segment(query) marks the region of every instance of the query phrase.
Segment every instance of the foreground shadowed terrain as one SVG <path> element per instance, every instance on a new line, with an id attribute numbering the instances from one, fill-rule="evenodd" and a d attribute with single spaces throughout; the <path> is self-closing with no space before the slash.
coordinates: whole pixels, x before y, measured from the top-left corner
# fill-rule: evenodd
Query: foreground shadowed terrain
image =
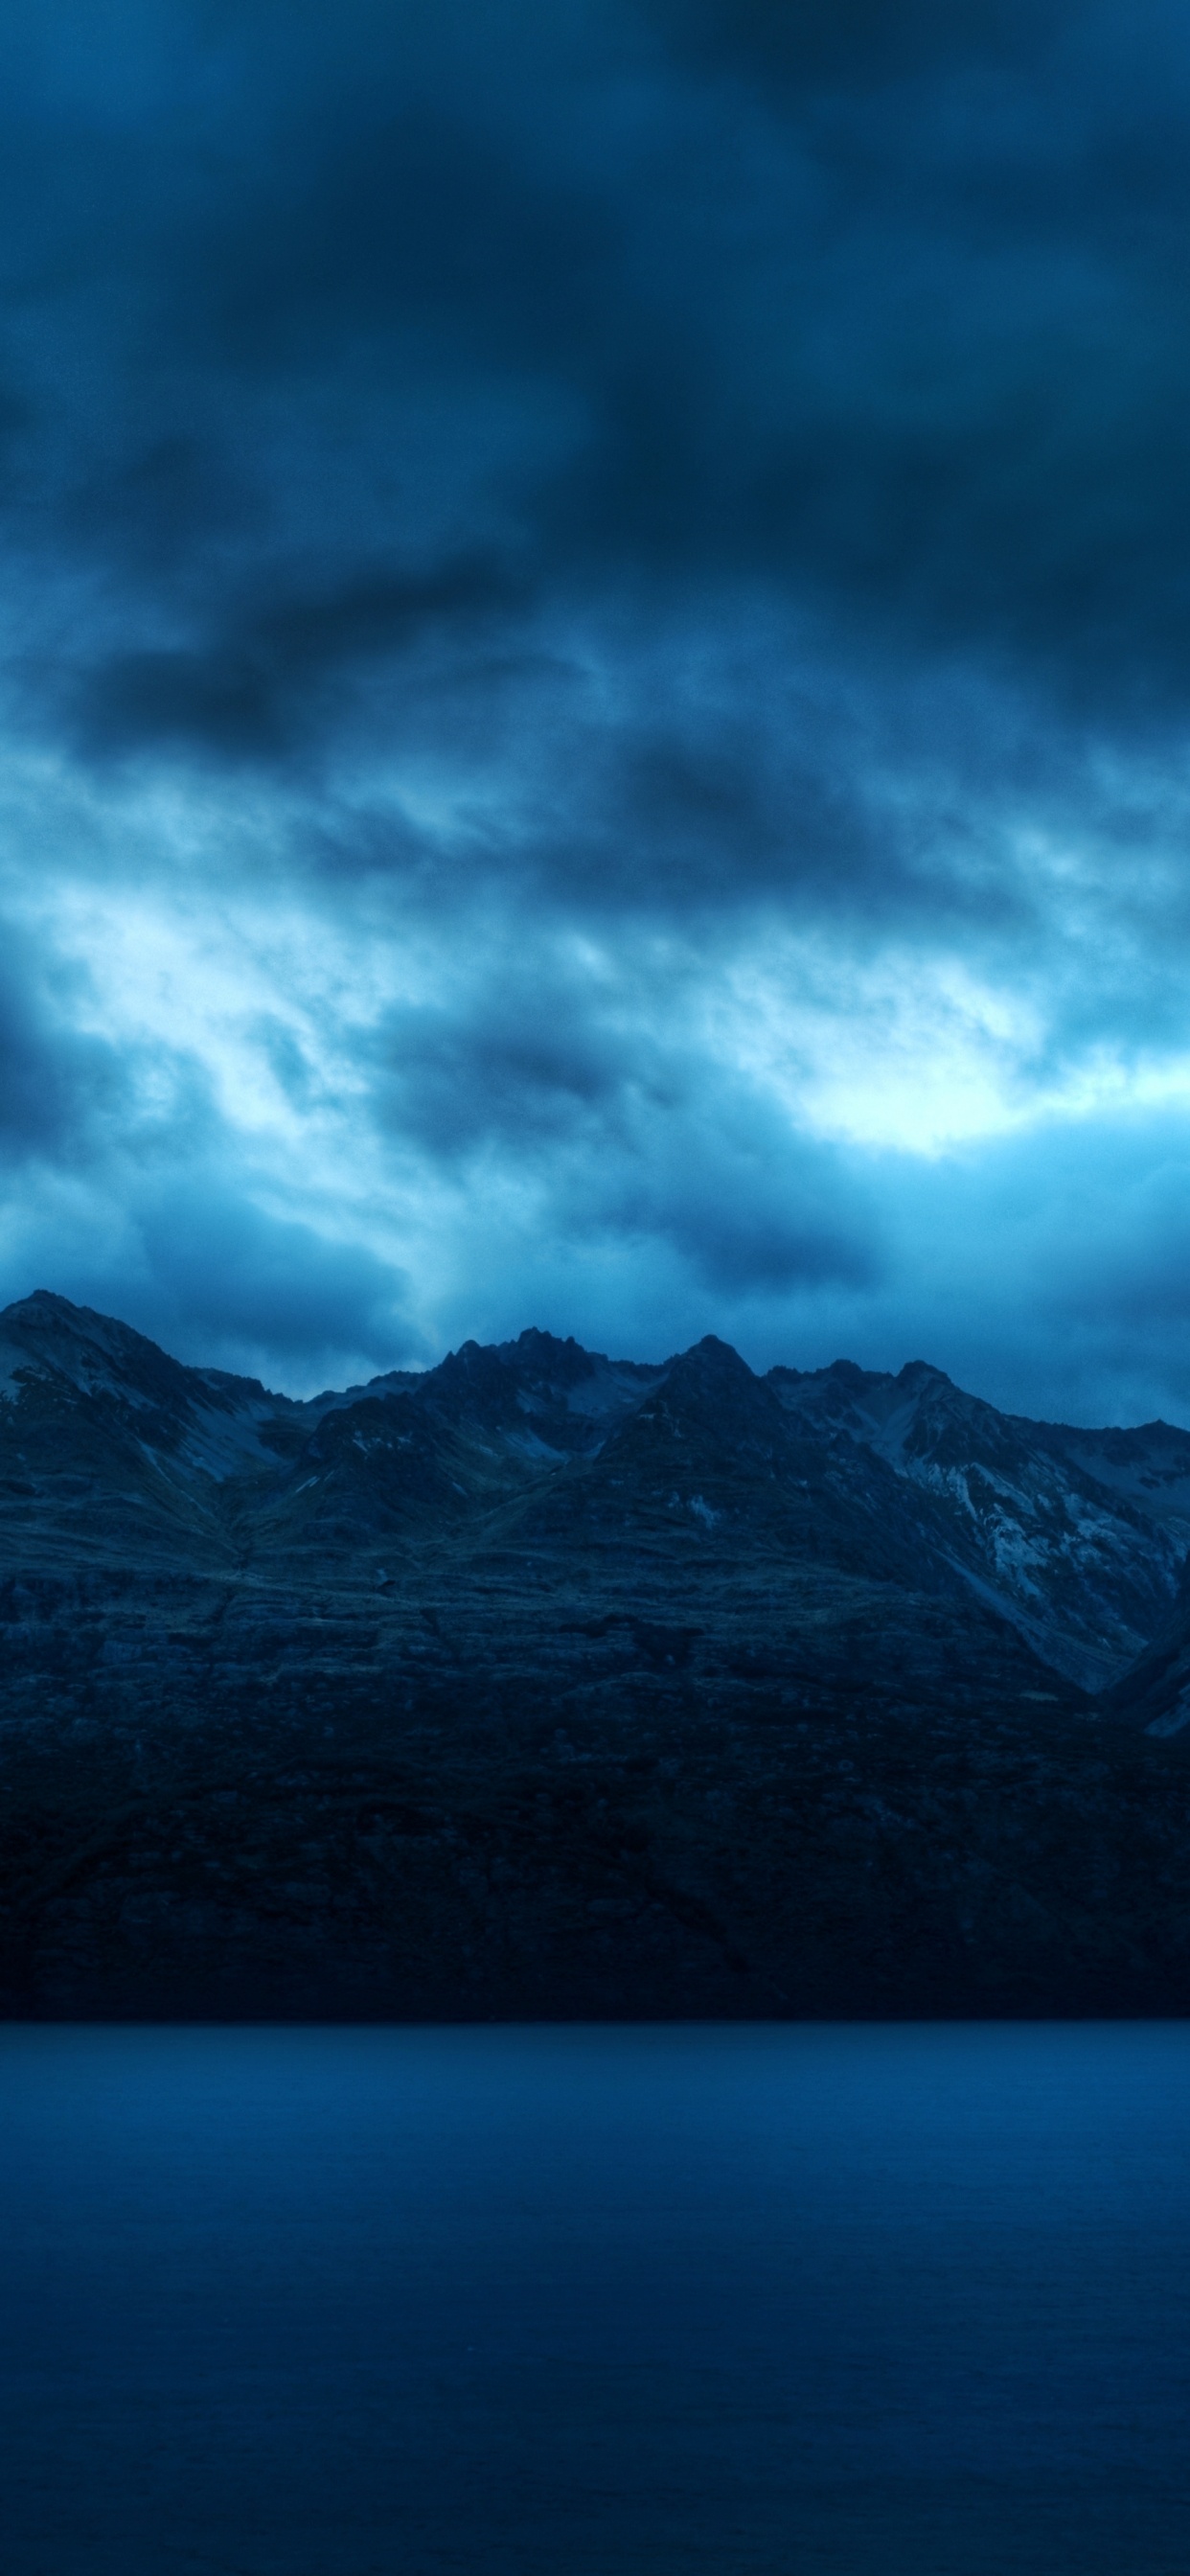
<path id="1" fill-rule="evenodd" d="M 534 1331 L 496 1350 L 467 1345 L 435 1369 L 299 1404 L 218 1372 L 185 1369 L 122 1325 L 41 1293 L 0 1315 L 2 2007 L 43 2015 L 617 2016 L 1182 2011 L 1190 2002 L 1190 1625 L 1179 1580 L 1190 1536 L 1190 1435 L 1163 1425 L 1097 1433 L 1003 1417 L 920 1362 L 886 1378 L 850 1366 L 758 1377 L 715 1340 L 660 1366 L 608 1361 Z"/>

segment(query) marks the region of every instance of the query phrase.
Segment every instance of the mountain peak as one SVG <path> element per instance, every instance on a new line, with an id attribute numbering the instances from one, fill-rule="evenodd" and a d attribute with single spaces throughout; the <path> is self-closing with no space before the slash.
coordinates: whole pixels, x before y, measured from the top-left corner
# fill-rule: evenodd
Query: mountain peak
<path id="1" fill-rule="evenodd" d="M 669 1404 L 676 1400 L 720 1403 L 737 1401 L 745 1395 L 760 1396 L 762 1383 L 735 1349 L 715 1335 L 708 1335 L 665 1364 L 655 1398 Z M 766 1401 L 772 1390 L 765 1390 Z"/>
<path id="2" fill-rule="evenodd" d="M 707 1334 L 680 1356 L 686 1361 L 701 1360 L 734 1374 L 741 1374 L 750 1379 L 754 1374 L 733 1346 L 713 1334 Z"/>
<path id="3" fill-rule="evenodd" d="M 945 1372 L 922 1359 L 915 1359 L 905 1364 L 897 1375 L 896 1384 L 911 1390 L 932 1382 L 940 1386 L 952 1386 L 953 1382 Z"/>
<path id="4" fill-rule="evenodd" d="M 562 1338 L 536 1327 L 527 1327 L 518 1337 L 495 1346 L 500 1361 L 507 1366 L 529 1370 L 540 1376 L 544 1374 L 560 1384 L 572 1384 L 591 1375 L 594 1370 L 604 1365 L 602 1355 L 589 1353 L 572 1335 Z"/>

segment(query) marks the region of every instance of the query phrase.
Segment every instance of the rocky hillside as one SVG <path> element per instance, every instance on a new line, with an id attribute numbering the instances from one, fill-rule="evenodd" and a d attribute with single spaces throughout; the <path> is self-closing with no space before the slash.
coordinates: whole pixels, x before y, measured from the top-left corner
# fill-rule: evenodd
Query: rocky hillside
<path id="1" fill-rule="evenodd" d="M 125 1326 L 41 1293 L 0 1314 L 0 1591 L 4 2008 L 22 2012 L 612 2013 L 1182 2009 L 1190 1996 L 1190 1930 L 1181 1920 L 1189 1773 L 1175 1726 L 1190 1659 L 1179 1580 L 1190 1537 L 1190 1435 L 1164 1425 L 1096 1433 L 1002 1416 L 920 1362 L 889 1378 L 851 1367 L 756 1375 L 715 1340 L 657 1366 L 607 1359 L 540 1333 L 301 1403 L 221 1372 L 184 1368 Z"/>
<path id="2" fill-rule="evenodd" d="M 1003 1415 L 921 1361 L 893 1376 L 863 1372 L 847 1361 L 811 1375 L 776 1368 L 770 1379 L 794 1417 L 836 1449 L 844 1440 L 885 1461 L 901 1479 L 936 1498 L 946 1513 L 953 1560 L 978 1592 L 1032 1640 L 1045 1659 L 1092 1691 L 1125 1672 L 1167 1617 L 1190 1542 L 1190 1434 L 1158 1421 L 1134 1430 L 1086 1431 Z"/>

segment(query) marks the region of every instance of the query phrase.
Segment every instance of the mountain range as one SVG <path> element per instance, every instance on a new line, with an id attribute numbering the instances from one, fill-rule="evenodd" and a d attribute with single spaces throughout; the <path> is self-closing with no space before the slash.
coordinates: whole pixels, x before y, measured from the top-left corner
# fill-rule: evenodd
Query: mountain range
<path id="1" fill-rule="evenodd" d="M 1004 1415 L 920 1360 L 889 1376 L 850 1364 L 758 1374 L 713 1337 L 660 1364 L 607 1358 L 539 1331 L 300 1402 L 219 1370 L 185 1367 L 122 1323 L 41 1291 L 0 1313 L 0 1940 L 0 2004 L 16 2013 L 465 2015 L 1183 2010 L 1190 1995 L 1190 1910 L 1184 1902 L 1190 1709 L 1190 1433 L 1163 1423 L 1098 1431 Z"/>

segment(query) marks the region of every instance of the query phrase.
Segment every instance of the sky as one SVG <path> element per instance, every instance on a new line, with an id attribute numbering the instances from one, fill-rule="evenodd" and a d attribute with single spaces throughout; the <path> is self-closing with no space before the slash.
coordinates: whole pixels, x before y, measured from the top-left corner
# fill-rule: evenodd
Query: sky
<path id="1" fill-rule="evenodd" d="M 644 1359 L 718 1332 L 755 1366 L 929 1360 L 1004 1407 L 1070 1421 L 1190 1420 L 1190 39 L 1183 8 L 1107 0 L 228 0 L 52 0 L 0 16 L 0 1297 L 46 1287 L 125 1318 L 181 1356 L 304 1392 L 537 1326 Z"/>

